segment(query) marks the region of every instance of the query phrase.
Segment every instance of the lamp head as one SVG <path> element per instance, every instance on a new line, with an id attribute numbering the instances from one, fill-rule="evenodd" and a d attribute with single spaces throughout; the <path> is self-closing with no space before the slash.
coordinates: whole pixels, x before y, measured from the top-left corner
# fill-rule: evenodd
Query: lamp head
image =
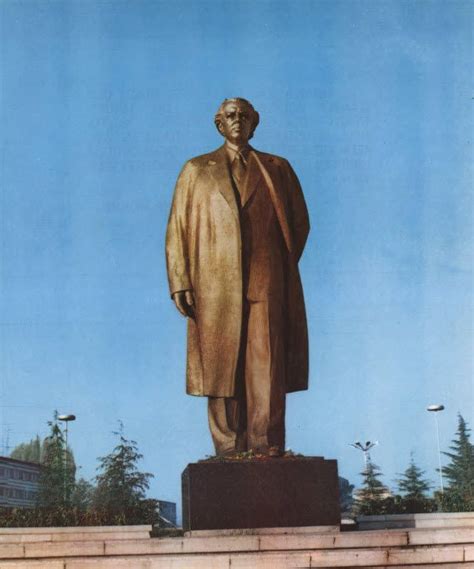
<path id="1" fill-rule="evenodd" d="M 57 416 L 58 420 L 66 422 L 72 421 L 76 420 L 76 416 L 72 414 L 62 414 Z"/>
<path id="2" fill-rule="evenodd" d="M 437 412 L 441 411 L 445 409 L 444 405 L 438 404 L 432 404 L 427 407 L 427 411 L 432 412 Z"/>

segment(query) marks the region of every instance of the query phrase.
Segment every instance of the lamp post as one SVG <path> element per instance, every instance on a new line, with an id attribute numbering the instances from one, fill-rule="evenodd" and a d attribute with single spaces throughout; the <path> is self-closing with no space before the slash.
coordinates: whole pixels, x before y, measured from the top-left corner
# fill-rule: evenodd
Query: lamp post
<path id="1" fill-rule="evenodd" d="M 57 417 L 59 421 L 65 422 L 65 440 L 64 463 L 64 500 L 66 504 L 68 497 L 67 471 L 68 465 L 68 423 L 76 420 L 76 416 L 72 414 L 62 414 Z"/>
<path id="2" fill-rule="evenodd" d="M 351 443 L 350 446 L 362 451 L 364 455 L 365 470 L 367 470 L 369 461 L 370 461 L 370 449 L 371 449 L 378 444 L 378 441 L 368 441 L 364 443 L 359 442 L 361 441 L 356 441 L 355 443 Z"/>
<path id="3" fill-rule="evenodd" d="M 444 495 L 444 490 L 441 460 L 440 442 L 438 416 L 437 413 L 445 409 L 444 405 L 436 404 L 432 404 L 427 407 L 427 411 L 434 413 L 435 420 L 436 426 L 437 442 L 438 456 L 439 468 L 440 486 L 441 494 Z"/>

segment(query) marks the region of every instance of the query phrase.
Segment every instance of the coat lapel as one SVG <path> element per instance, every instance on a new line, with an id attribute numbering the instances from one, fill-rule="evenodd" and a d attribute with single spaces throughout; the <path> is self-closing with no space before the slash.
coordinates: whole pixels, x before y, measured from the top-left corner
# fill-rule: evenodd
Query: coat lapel
<path id="1" fill-rule="evenodd" d="M 246 181 L 244 185 L 244 191 L 241 197 L 241 203 L 243 208 L 255 191 L 262 177 L 260 169 L 255 159 L 253 148 L 249 155 L 248 164 L 248 169 L 247 174 Z"/>
<path id="2" fill-rule="evenodd" d="M 252 154 L 258 166 L 268 188 L 282 232 L 286 244 L 289 252 L 293 253 L 293 244 L 290 230 L 287 219 L 285 207 L 280 194 L 276 189 L 271 173 L 273 169 L 272 158 L 259 153 L 252 148 L 251 156 Z"/>
<path id="3" fill-rule="evenodd" d="M 290 231 L 286 215 L 285 207 L 272 179 L 272 173 L 273 167 L 271 160 L 267 155 L 258 153 L 259 152 L 252 148 L 249 157 L 249 170 L 247 180 L 245 186 L 245 194 L 241 197 L 243 206 L 254 192 L 262 178 L 267 186 L 279 221 L 285 242 L 290 253 L 294 250 Z M 236 218 L 239 219 L 239 210 L 232 185 L 225 147 L 223 145 L 211 155 L 208 161 L 208 167 L 212 177 L 215 181 L 218 189 L 228 204 Z"/>
<path id="4" fill-rule="evenodd" d="M 239 212 L 231 181 L 225 148 L 223 146 L 212 154 L 208 162 L 209 171 L 216 183 L 219 191 L 227 202 L 237 219 L 239 218 Z"/>

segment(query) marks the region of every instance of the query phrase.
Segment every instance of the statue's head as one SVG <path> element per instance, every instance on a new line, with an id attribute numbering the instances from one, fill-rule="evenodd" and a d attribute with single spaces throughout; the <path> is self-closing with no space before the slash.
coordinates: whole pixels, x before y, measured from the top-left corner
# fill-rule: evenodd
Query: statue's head
<path id="1" fill-rule="evenodd" d="M 259 122 L 259 115 L 250 102 L 242 98 L 230 98 L 223 101 L 218 110 L 215 116 L 214 122 L 219 132 L 230 142 L 239 145 L 246 144 L 252 137 Z"/>

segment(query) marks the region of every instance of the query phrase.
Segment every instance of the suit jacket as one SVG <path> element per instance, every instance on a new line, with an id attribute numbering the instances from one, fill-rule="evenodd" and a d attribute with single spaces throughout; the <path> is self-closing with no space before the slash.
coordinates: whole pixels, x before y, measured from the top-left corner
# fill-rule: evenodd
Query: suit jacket
<path id="1" fill-rule="evenodd" d="M 194 291 L 196 319 L 188 319 L 187 388 L 188 394 L 222 397 L 233 397 L 235 389 L 235 376 L 240 344 L 242 317 L 242 260 L 239 210 L 232 185 L 224 146 L 213 152 L 196 157 L 187 162 L 180 173 L 176 186 L 166 235 L 166 253 L 170 294 L 182 290 Z M 261 174 L 253 177 L 254 188 L 247 186 L 247 197 L 260 185 L 269 192 L 288 253 L 288 270 L 285 302 L 287 353 L 286 370 L 287 392 L 308 389 L 308 338 L 303 294 L 298 268 L 298 261 L 302 253 L 309 230 L 308 214 L 299 182 L 287 160 L 252 149 L 251 157 L 256 163 Z"/>
<path id="2" fill-rule="evenodd" d="M 248 157 L 247 175 L 240 185 L 240 189 L 236 189 L 236 194 L 239 199 L 240 209 L 240 227 L 242 250 L 242 277 L 244 298 L 250 301 L 265 301 L 275 306 L 269 308 L 273 314 L 275 309 L 280 312 L 282 303 L 286 305 L 286 280 L 288 261 L 288 250 L 285 243 L 270 193 L 264 181 L 260 180 L 262 172 L 253 152 Z"/>

